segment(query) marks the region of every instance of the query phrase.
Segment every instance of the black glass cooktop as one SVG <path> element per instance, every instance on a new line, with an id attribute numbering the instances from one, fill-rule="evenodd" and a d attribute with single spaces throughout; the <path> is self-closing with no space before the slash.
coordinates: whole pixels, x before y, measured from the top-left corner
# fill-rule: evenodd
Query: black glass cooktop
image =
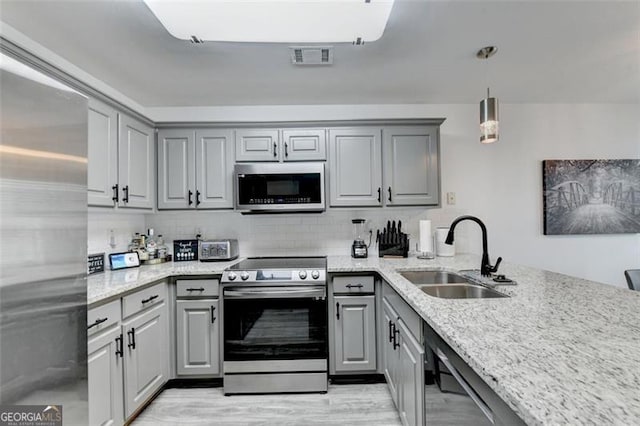
<path id="1" fill-rule="evenodd" d="M 326 269 L 326 257 L 254 257 L 243 260 L 236 264 L 229 267 L 228 270 L 250 270 L 273 269 Z"/>

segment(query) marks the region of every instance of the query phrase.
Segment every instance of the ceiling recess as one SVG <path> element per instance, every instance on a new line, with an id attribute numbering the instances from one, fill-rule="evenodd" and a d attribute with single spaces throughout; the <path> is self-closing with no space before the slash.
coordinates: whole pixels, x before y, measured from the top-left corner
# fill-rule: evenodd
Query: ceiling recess
<path id="1" fill-rule="evenodd" d="M 361 43 L 377 41 L 383 34 L 395 0 L 197 0 L 168 1 L 164 0 L 144 0 L 144 2 L 170 34 L 179 39 L 190 40 L 193 34 L 197 34 L 199 39 L 206 41 L 237 42 L 325 43 L 353 43 L 360 38 Z"/>
<path id="2" fill-rule="evenodd" d="M 295 65 L 333 65 L 333 46 L 296 46 L 294 47 L 290 47 L 291 57 L 292 63 Z"/>

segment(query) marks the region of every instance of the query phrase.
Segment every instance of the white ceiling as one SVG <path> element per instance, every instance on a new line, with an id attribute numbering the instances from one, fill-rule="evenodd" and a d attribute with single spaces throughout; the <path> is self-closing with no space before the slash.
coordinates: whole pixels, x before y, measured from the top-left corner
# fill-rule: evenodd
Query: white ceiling
<path id="1" fill-rule="evenodd" d="M 475 103 L 484 95 L 488 83 L 502 102 L 551 103 L 640 103 L 640 1 L 422 1 L 396 0 L 386 31 L 380 40 L 360 46 L 345 44 L 335 45 L 334 66 L 301 68 L 291 64 L 287 44 L 222 43 L 213 41 L 198 45 L 172 38 L 142 1 L 68 1 L 44 0 L 18 1 L 0 0 L 0 19 L 89 73 L 146 107 L 181 106 L 312 104 Z M 487 62 L 474 58 L 477 49 L 490 43 L 499 46 L 499 53 Z"/>

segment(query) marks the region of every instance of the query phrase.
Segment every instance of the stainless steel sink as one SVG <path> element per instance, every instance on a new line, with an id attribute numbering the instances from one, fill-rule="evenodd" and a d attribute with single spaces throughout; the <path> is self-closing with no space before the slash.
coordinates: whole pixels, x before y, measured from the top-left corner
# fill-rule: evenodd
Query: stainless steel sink
<path id="1" fill-rule="evenodd" d="M 399 272 L 402 276 L 414 284 L 437 284 L 460 283 L 468 283 L 469 280 L 457 274 L 449 272 L 443 271 L 425 270 L 427 271 L 409 271 Z"/>
<path id="2" fill-rule="evenodd" d="M 434 297 L 450 299 L 483 298 L 504 298 L 508 296 L 494 290 L 481 286 L 473 284 L 461 284 L 457 283 L 454 284 L 419 285 L 419 288 L 426 294 Z"/>

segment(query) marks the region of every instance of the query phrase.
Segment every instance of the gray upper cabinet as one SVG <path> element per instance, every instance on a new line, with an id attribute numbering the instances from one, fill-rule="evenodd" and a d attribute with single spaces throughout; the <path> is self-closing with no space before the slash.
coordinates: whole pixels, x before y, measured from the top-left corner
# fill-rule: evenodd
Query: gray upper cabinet
<path id="1" fill-rule="evenodd" d="M 158 135 L 158 209 L 188 209 L 193 208 L 204 209 L 233 208 L 233 130 L 225 129 L 162 129 Z"/>
<path id="2" fill-rule="evenodd" d="M 195 132 L 195 148 L 196 196 L 195 200 L 197 209 L 233 208 L 233 131 L 226 129 L 203 129 Z"/>
<path id="3" fill-rule="evenodd" d="M 119 119 L 118 164 L 118 172 L 120 189 L 119 206 L 124 207 L 153 209 L 153 197 L 155 186 L 154 177 L 155 173 L 154 162 L 155 156 L 154 129 L 126 115 L 120 114 Z"/>
<path id="4" fill-rule="evenodd" d="M 384 193 L 386 205 L 437 205 L 439 201 L 439 186 L 438 153 L 439 149 L 438 126 L 392 126 L 383 128 L 383 151 Z"/>
<path id="5" fill-rule="evenodd" d="M 335 296 L 334 301 L 336 305 L 334 321 L 335 357 L 335 372 L 352 371 L 363 372 L 376 370 L 376 338 L 375 315 L 375 295 L 367 296 Z"/>
<path id="6" fill-rule="evenodd" d="M 158 209 L 182 209 L 194 207 L 195 175 L 195 136 L 193 130 L 176 129 L 160 130 L 158 136 Z"/>
<path id="7" fill-rule="evenodd" d="M 220 372 L 219 318 L 218 300 L 213 299 L 209 300 L 178 300 L 176 304 L 177 366 L 177 375 L 195 375 L 218 376 Z"/>
<path id="8" fill-rule="evenodd" d="M 284 161 L 322 161 L 326 160 L 326 129 L 302 129 L 282 129 L 283 157 Z"/>
<path id="9" fill-rule="evenodd" d="M 235 157 L 237 162 L 275 162 L 279 161 L 281 157 L 280 140 L 280 131 L 277 129 L 237 129 L 235 133 L 235 140 L 236 150 Z"/>
<path id="10" fill-rule="evenodd" d="M 329 130 L 330 194 L 330 206 L 382 206 L 381 192 L 382 188 L 381 170 L 382 166 L 381 153 L 381 127 L 358 127 L 356 128 L 338 128 Z"/>
<path id="11" fill-rule="evenodd" d="M 94 99 L 89 99 L 88 120 L 88 174 L 87 178 L 88 194 L 88 205 L 93 206 L 104 206 L 111 207 L 116 206 L 118 177 L 118 114 L 115 109 Z"/>

